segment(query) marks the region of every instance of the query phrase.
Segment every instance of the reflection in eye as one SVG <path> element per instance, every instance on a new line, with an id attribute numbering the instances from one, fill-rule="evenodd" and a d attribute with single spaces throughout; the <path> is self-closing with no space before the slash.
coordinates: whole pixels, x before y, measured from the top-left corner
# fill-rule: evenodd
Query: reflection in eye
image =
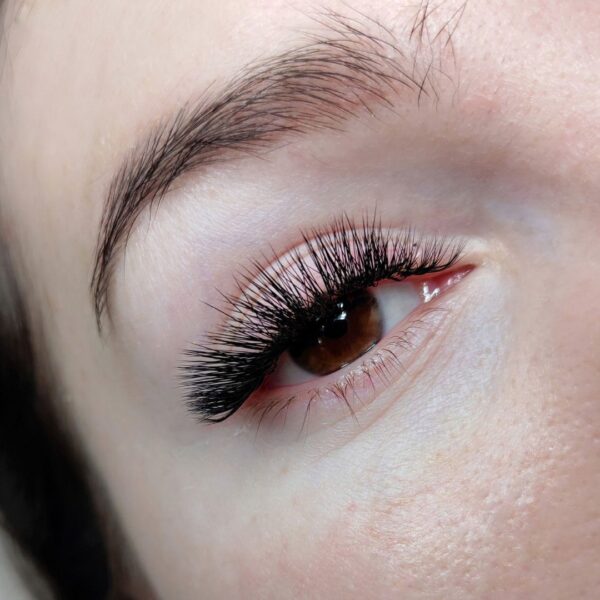
<path id="1" fill-rule="evenodd" d="M 222 421 L 234 413 L 270 378 L 280 379 L 286 372 L 286 366 L 280 373 L 280 363 L 292 360 L 296 370 L 313 377 L 325 376 L 353 363 L 377 344 L 389 328 L 405 317 L 417 305 L 425 300 L 409 283 L 397 285 L 411 278 L 425 278 L 449 271 L 461 259 L 462 245 L 454 241 L 418 235 L 412 230 L 383 229 L 380 222 L 365 220 L 358 225 L 345 217 L 335 221 L 329 227 L 303 234 L 304 244 L 282 257 L 275 257 L 270 266 L 254 265 L 254 271 L 244 274 L 238 294 L 226 296 L 226 307 L 221 311 L 228 316 L 220 329 L 189 349 L 182 370 L 189 408 L 204 421 Z"/>

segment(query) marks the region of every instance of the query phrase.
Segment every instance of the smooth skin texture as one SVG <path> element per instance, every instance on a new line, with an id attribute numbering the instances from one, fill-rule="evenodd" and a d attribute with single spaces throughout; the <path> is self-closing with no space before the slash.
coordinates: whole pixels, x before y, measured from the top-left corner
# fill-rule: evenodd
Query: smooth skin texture
<path id="1" fill-rule="evenodd" d="M 111 284 L 111 328 L 98 333 L 89 288 L 96 240 L 107 188 L 122 160 L 149 127 L 182 103 L 235 74 L 249 61 L 296 45 L 323 4 L 244 0 L 8 2 L 0 99 L 0 136 L 2 217 L 38 329 L 39 350 L 51 366 L 61 389 L 56 406 L 70 422 L 144 577 L 158 599 L 253 598 L 553 599 L 596 598 L 600 587 L 600 257 L 600 4 L 595 0 L 470 0 L 442 58 L 438 100 L 408 98 L 395 108 L 348 123 L 343 133 L 307 135 L 262 156 L 228 163 L 188 177 L 137 224 Z M 219 315 L 202 303 L 218 299 L 215 288 L 230 290 L 236 270 L 271 244 L 280 253 L 300 242 L 299 229 L 323 225 L 343 212 L 357 217 L 376 205 L 387 227 L 407 226 L 468 239 L 474 271 L 441 300 L 448 313 L 406 368 L 353 418 L 322 410 L 300 437 L 297 424 L 257 426 L 248 413 L 216 427 L 199 424 L 186 411 L 175 375 L 184 347 L 219 324 Z M 419 7 L 385 0 L 325 5 L 356 17 L 365 12 L 391 29 L 406 52 L 425 60 L 407 33 Z M 426 22 L 432 39 L 461 4 L 448 1 Z"/>

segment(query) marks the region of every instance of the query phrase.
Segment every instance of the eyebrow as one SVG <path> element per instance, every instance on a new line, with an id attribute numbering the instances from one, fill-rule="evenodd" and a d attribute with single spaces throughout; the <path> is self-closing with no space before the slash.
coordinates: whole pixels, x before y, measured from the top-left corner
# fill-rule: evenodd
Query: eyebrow
<path id="1" fill-rule="evenodd" d="M 358 12 L 351 16 L 329 11 L 315 18 L 321 30 L 320 34 L 307 33 L 305 43 L 273 57 L 250 63 L 210 98 L 204 97 L 186 104 L 155 126 L 126 158 L 110 184 L 98 238 L 91 283 L 91 289 L 98 330 L 102 329 L 102 315 L 107 309 L 110 282 L 117 256 L 123 251 L 136 222 L 143 211 L 157 204 L 180 177 L 220 162 L 267 151 L 286 136 L 295 136 L 321 130 L 343 131 L 343 123 L 362 114 L 374 115 L 376 107 L 393 108 L 395 101 L 409 91 L 419 104 L 424 97 L 438 99 L 437 84 L 439 77 L 451 78 L 442 68 L 442 56 L 449 47 L 452 53 L 452 37 L 465 11 L 466 3 L 460 4 L 437 31 L 431 31 L 427 23 L 436 8 L 431 8 L 428 1 L 422 1 L 409 27 L 404 49 L 392 31 L 376 20 Z"/>

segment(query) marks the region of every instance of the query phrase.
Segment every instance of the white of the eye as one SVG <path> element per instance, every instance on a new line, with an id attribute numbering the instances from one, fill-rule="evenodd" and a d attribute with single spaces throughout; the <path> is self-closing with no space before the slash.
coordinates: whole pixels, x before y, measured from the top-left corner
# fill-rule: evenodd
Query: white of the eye
<path id="1" fill-rule="evenodd" d="M 399 323 L 403 321 L 424 300 L 414 284 L 406 283 L 386 282 L 370 289 L 377 300 L 382 322 L 384 336 Z M 304 370 L 293 361 L 287 352 L 281 358 L 273 378 L 273 384 L 278 386 L 295 385 L 318 378 L 319 377 Z"/>
<path id="2" fill-rule="evenodd" d="M 416 287 L 411 283 L 402 282 L 404 283 L 385 282 L 372 289 L 372 291 L 378 302 L 383 324 L 383 333 L 386 334 L 409 315 L 417 306 L 423 302 L 423 298 L 419 293 Z"/>
<path id="3" fill-rule="evenodd" d="M 280 386 L 286 386 L 297 385 L 316 378 L 315 375 L 308 372 L 295 363 L 289 354 L 285 353 L 280 359 L 275 372 L 272 378 L 273 385 Z"/>

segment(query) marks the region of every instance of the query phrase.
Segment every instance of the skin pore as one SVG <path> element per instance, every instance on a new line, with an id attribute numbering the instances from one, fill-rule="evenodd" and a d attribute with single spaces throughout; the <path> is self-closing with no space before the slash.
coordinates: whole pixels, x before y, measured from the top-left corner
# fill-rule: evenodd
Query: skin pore
<path id="1" fill-rule="evenodd" d="M 598 143 L 600 136 L 600 6 L 596 1 L 498 0 L 427 3 L 370 2 L 142 1 L 7 2 L 0 95 L 1 214 L 37 331 L 38 350 L 61 386 L 55 409 L 67 420 L 149 587 L 161 598 L 593 598 L 600 583 L 600 509 L 596 498 L 600 487 L 600 278 L 600 187 Z M 276 257 L 303 245 L 302 232 L 324 227 L 345 214 L 355 222 L 375 211 L 384 227 L 465 241 L 464 262 L 472 271 L 438 299 L 437 310 L 422 316 L 427 334 L 400 358 L 405 367 L 360 396 L 352 414 L 341 402 L 313 402 L 308 422 L 301 402 L 291 404 L 286 419 L 257 420 L 249 409 L 220 424 L 200 423 L 187 409 L 178 373 L 185 350 L 222 326 L 221 294 L 236 294 L 235 276 L 253 260 L 268 268 Z M 326 43 L 348 34 L 330 29 L 331 10 L 344 22 L 382 40 L 379 51 L 385 60 L 399 61 L 414 85 L 391 84 L 384 100 L 344 82 L 340 94 L 356 108 L 338 123 L 270 138 L 264 147 L 239 148 L 182 173 L 137 215 L 112 265 L 100 331 L 91 287 L 99 232 L 111 186 L 128 157 L 137 156 L 157 127 L 200 100 L 209 105 L 250 69 L 317 39 Z M 294 114 L 301 125 L 306 107 L 295 100 Z"/>

